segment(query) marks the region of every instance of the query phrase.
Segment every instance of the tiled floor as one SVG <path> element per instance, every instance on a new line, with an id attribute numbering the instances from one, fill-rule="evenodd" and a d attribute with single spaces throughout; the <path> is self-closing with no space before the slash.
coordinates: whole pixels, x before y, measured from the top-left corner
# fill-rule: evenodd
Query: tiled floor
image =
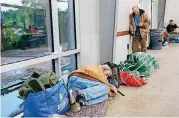
<path id="1" fill-rule="evenodd" d="M 171 117 L 175 117 L 179 116 L 179 44 L 171 44 L 169 48 L 164 48 L 161 50 L 149 50 L 148 53 L 156 57 L 158 60 L 160 64 L 160 69 L 154 74 L 150 77 L 147 85 L 138 88 L 121 86 L 120 90 L 127 96 L 123 96 L 119 95 L 114 98 L 109 105 L 108 110 L 106 114 L 106 116 L 115 116 L 130 117 L 134 116 L 135 117 L 145 117 L 143 116 L 150 117 L 166 117 L 170 116 Z"/>

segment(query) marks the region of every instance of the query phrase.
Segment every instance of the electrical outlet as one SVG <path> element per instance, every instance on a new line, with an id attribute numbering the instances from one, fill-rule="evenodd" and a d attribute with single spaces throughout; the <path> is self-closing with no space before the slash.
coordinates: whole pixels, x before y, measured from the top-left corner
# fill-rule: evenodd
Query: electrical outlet
<path id="1" fill-rule="evenodd" d="M 129 44 L 127 44 L 127 48 L 129 51 Z"/>

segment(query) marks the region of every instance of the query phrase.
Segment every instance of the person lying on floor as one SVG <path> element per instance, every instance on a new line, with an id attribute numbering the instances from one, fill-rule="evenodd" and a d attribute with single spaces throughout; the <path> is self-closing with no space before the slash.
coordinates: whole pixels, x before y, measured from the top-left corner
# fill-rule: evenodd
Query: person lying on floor
<path id="1" fill-rule="evenodd" d="M 108 93 L 110 97 L 111 96 L 115 96 L 117 93 L 117 88 L 111 84 L 109 83 L 107 78 L 111 76 L 112 74 L 111 68 L 107 65 L 100 65 L 94 64 L 90 64 L 82 68 L 71 73 L 68 78 L 68 85 L 67 85 L 70 95 L 70 102 L 72 105 L 77 104 L 78 104 L 79 107 L 84 105 L 92 105 L 97 104 L 101 102 L 106 101 L 108 98 Z M 79 108 L 75 111 L 81 110 Z"/>

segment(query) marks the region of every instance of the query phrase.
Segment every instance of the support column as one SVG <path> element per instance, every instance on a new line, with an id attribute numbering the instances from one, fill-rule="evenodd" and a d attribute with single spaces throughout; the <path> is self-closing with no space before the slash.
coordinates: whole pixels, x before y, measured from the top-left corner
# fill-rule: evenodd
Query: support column
<path id="1" fill-rule="evenodd" d="M 79 16 L 77 20 L 79 27 L 79 32 L 77 37 L 80 38 L 81 43 L 80 46 L 81 50 L 80 55 L 81 64 L 82 66 L 92 62 L 99 63 L 99 0 L 78 0 L 78 5 L 75 6 L 78 7 Z M 79 21 L 81 22 L 78 22 Z"/>

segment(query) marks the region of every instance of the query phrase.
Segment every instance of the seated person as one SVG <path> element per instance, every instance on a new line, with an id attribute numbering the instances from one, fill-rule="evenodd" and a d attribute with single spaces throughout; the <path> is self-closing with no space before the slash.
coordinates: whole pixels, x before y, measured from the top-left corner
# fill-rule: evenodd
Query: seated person
<path id="1" fill-rule="evenodd" d="M 174 32 L 176 30 L 177 26 L 174 22 L 175 21 L 171 20 L 170 21 L 166 29 L 167 29 L 167 32 L 170 33 Z"/>
<path id="2" fill-rule="evenodd" d="M 111 68 L 107 65 L 102 65 L 90 64 L 85 67 L 75 71 L 68 77 L 68 84 L 67 86 L 69 90 L 70 94 L 70 102 L 72 105 L 77 103 L 81 105 L 92 105 L 97 104 L 101 102 L 106 101 L 108 98 L 108 93 L 110 97 L 111 96 L 115 96 L 117 94 L 117 90 L 116 87 L 109 83 L 107 78 L 111 76 L 112 74 Z"/>

